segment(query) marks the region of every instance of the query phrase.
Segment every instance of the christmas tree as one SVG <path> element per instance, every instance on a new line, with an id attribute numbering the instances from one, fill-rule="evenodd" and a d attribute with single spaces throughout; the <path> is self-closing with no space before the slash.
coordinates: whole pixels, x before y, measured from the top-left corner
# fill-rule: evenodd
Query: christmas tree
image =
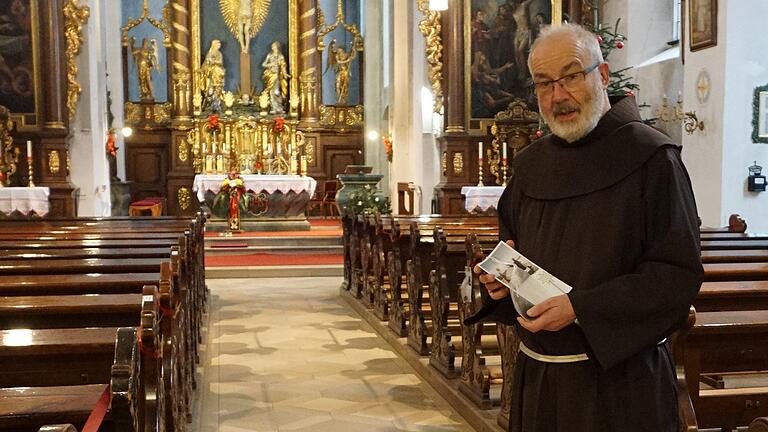
<path id="1" fill-rule="evenodd" d="M 604 60 L 608 61 L 610 55 L 614 49 L 623 49 L 625 45 L 626 37 L 618 32 L 618 28 L 621 20 L 619 17 L 613 27 L 600 25 L 595 28 L 590 30 L 596 34 L 598 39 Z M 609 85 L 607 89 L 609 96 L 617 96 L 634 95 L 636 90 L 639 88 L 637 84 L 631 81 L 631 77 L 627 76 L 627 72 L 633 67 L 629 66 L 615 71 L 611 71 Z"/>

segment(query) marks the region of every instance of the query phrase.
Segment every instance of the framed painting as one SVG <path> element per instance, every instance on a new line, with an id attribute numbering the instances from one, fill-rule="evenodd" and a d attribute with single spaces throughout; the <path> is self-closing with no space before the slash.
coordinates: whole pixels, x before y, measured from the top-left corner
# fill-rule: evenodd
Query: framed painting
<path id="1" fill-rule="evenodd" d="M 756 143 L 768 143 L 768 84 L 755 88 L 753 100 L 753 123 L 752 141 Z"/>
<path id="2" fill-rule="evenodd" d="M 691 51 L 696 51 L 717 45 L 717 0 L 688 0 L 689 8 L 689 28 L 690 32 L 689 37 Z"/>
<path id="3" fill-rule="evenodd" d="M 37 124 L 37 113 L 39 105 L 40 87 L 38 72 L 39 28 L 37 1 L 23 0 L 1 1 L 0 4 L 0 77 L 0 104 L 8 108 L 12 114 L 14 121 L 18 120 L 18 128 Z"/>
<path id="4" fill-rule="evenodd" d="M 465 25 L 465 82 L 466 94 L 465 109 L 469 129 L 484 133 L 484 126 L 489 123 L 498 112 L 505 110 L 514 99 L 521 99 L 534 111 L 538 111 L 532 80 L 526 64 L 531 45 L 545 25 L 562 21 L 562 0 L 466 0 L 465 5 L 464 19 Z"/>

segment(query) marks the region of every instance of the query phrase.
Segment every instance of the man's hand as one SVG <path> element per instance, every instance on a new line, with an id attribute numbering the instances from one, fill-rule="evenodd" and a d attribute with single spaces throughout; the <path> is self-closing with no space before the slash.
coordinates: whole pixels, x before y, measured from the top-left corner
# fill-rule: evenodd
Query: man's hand
<path id="1" fill-rule="evenodd" d="M 480 282 L 483 283 L 491 298 L 495 300 L 499 300 L 510 295 L 509 288 L 508 288 L 496 280 L 495 276 L 485 273 L 477 264 L 473 269 L 474 273 L 479 275 Z M 512 240 L 505 242 L 513 248 L 515 245 Z"/>
<path id="2" fill-rule="evenodd" d="M 558 331 L 574 322 L 576 318 L 574 310 L 568 296 L 564 294 L 549 299 L 534 306 L 527 311 L 528 315 L 534 318 L 531 322 L 519 317 L 517 319 L 520 325 L 529 331 L 535 333 L 541 330 L 554 331 Z"/>

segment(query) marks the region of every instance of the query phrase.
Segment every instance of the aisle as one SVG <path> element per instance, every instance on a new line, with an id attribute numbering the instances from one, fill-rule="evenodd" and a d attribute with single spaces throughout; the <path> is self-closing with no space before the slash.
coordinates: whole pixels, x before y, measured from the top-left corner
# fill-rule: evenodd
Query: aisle
<path id="1" fill-rule="evenodd" d="M 340 278 L 283 278 L 279 279 L 210 279 L 211 303 L 205 353 L 201 352 L 203 368 L 200 390 L 199 411 L 201 415 L 192 431 L 309 431 L 318 432 L 371 431 L 471 431 L 470 427 L 425 383 L 421 382 L 409 365 L 402 359 L 338 298 Z"/>

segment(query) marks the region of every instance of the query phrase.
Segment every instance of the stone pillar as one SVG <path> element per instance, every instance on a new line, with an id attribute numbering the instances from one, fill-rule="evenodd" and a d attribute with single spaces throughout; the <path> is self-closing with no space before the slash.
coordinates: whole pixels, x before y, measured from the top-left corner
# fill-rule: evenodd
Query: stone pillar
<path id="1" fill-rule="evenodd" d="M 104 66 L 106 62 L 106 4 L 101 0 L 88 0 L 87 4 L 90 9 L 90 17 L 83 31 L 84 42 L 81 53 L 77 58 L 79 72 L 77 78 L 82 90 L 75 117 L 70 120 L 70 148 L 72 159 L 71 180 L 80 188 L 79 205 L 79 216 L 111 216 L 110 206 L 109 171 L 105 145 L 107 129 L 106 118 L 106 71 Z"/>
<path id="2" fill-rule="evenodd" d="M 384 176 L 380 183 L 380 187 L 385 194 L 389 193 L 388 187 L 389 181 L 389 166 L 383 144 L 382 137 L 388 133 L 387 124 L 382 120 L 385 103 L 383 99 L 384 77 L 385 72 L 382 67 L 384 62 L 383 41 L 384 36 L 382 6 L 382 0 L 367 0 L 364 18 L 364 27 L 366 31 L 364 35 L 365 57 L 363 74 L 365 78 L 364 82 L 365 108 L 364 116 L 365 120 L 364 134 L 365 164 L 373 167 L 373 172 Z"/>
<path id="3" fill-rule="evenodd" d="M 464 83 L 464 60 L 463 17 L 464 9 L 463 0 L 450 1 L 449 11 L 444 12 L 445 23 L 442 28 L 442 36 L 444 43 L 445 81 L 445 103 L 446 109 L 445 130 L 446 134 L 463 134 L 465 130 L 464 107 L 465 92 Z"/>
<path id="4" fill-rule="evenodd" d="M 188 120 L 191 112 L 192 83 L 191 66 L 192 61 L 190 48 L 191 46 L 190 19 L 189 0 L 173 0 L 171 4 L 172 16 L 171 36 L 172 42 L 172 56 L 169 56 L 169 63 L 173 72 L 172 79 L 173 83 L 171 99 L 173 103 L 173 116 L 175 120 Z"/>
<path id="5" fill-rule="evenodd" d="M 317 125 L 319 118 L 321 65 L 320 53 L 317 48 L 317 0 L 299 0 L 299 68 L 298 66 L 300 93 L 300 117 L 302 126 L 308 126 Z"/>

